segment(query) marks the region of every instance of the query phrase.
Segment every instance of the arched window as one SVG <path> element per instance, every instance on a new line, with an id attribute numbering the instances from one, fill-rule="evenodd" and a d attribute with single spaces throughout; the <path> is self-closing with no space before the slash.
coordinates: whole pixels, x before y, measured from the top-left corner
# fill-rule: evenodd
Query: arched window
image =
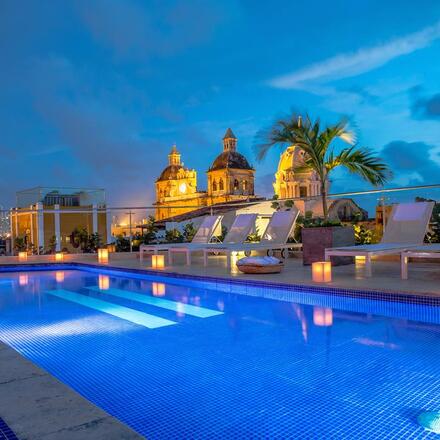
<path id="1" fill-rule="evenodd" d="M 239 190 L 239 182 L 236 178 L 234 181 L 234 190 Z"/>
<path id="2" fill-rule="evenodd" d="M 219 190 L 222 191 L 224 190 L 224 184 L 223 179 L 220 179 L 219 182 Z"/>
<path id="3" fill-rule="evenodd" d="M 243 191 L 247 191 L 248 189 L 248 182 L 247 180 L 243 180 L 242 183 L 242 187 Z"/>
<path id="4" fill-rule="evenodd" d="M 217 191 L 217 182 L 214 180 L 212 184 L 212 191 L 215 192 Z"/>

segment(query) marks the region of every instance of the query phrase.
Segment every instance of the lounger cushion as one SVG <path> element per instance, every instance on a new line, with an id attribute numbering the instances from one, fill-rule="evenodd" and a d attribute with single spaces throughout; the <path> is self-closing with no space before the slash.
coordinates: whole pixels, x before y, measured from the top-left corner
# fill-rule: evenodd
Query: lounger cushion
<path id="1" fill-rule="evenodd" d="M 282 263 L 280 262 L 282 261 L 277 258 L 269 256 L 264 256 L 260 257 L 245 257 L 237 261 L 237 265 L 248 265 L 265 266 L 276 265 Z"/>
<path id="2" fill-rule="evenodd" d="M 237 267 L 241 272 L 251 274 L 264 274 L 277 273 L 281 272 L 284 265 L 282 261 L 274 257 L 246 257 L 241 259 L 237 263 Z"/>

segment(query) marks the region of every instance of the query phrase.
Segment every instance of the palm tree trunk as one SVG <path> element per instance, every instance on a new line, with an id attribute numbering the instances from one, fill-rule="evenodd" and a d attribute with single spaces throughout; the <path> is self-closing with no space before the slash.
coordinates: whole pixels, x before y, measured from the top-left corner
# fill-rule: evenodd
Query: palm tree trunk
<path id="1" fill-rule="evenodd" d="M 326 220 L 328 219 L 328 215 L 327 196 L 327 190 L 326 185 L 324 180 L 321 184 L 321 188 L 322 206 L 323 210 L 324 220 Z"/>

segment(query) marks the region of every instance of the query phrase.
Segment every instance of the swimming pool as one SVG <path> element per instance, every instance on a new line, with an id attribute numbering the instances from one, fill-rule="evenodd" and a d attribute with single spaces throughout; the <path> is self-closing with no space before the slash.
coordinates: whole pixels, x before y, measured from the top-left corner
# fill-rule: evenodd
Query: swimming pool
<path id="1" fill-rule="evenodd" d="M 435 302 L 414 304 L 368 297 L 356 298 L 350 296 L 271 287 L 139 275 L 93 269 L 71 270 L 67 265 L 65 270 L 0 273 L 0 339 L 93 402 L 149 439 L 326 438 L 394 438 L 398 439 L 439 438 L 417 426 L 416 417 L 422 410 L 440 410 L 440 307 Z"/>

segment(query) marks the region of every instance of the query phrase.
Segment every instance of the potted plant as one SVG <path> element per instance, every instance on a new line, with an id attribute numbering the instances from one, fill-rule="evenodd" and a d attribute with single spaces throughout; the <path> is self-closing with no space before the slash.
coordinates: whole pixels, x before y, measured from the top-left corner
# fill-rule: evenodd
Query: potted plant
<path id="1" fill-rule="evenodd" d="M 323 260 L 325 248 L 351 245 L 355 244 L 353 226 L 345 227 L 339 222 L 329 221 L 328 200 L 329 177 L 332 171 L 338 167 L 345 167 L 349 172 L 359 175 L 374 186 L 378 186 L 384 184 L 390 174 L 388 167 L 378 158 L 365 148 L 356 147 L 354 134 L 350 131 L 346 120 L 342 120 L 333 125 L 322 127 L 319 118 L 314 121 L 307 115 L 304 121 L 295 114 L 285 119 L 278 120 L 264 136 L 264 142 L 258 146 L 257 152 L 259 160 L 263 159 L 270 148 L 276 145 L 281 145 L 285 146 L 296 145 L 304 151 L 304 171 L 313 170 L 319 180 L 323 215 L 323 219 L 312 219 L 304 224 L 302 231 L 303 253 L 304 264 L 310 264 L 315 261 Z M 332 145 L 337 138 L 351 145 L 336 152 Z M 345 258 L 334 262 L 338 264 L 352 261 Z M 301 172 L 301 166 L 296 170 Z"/>

